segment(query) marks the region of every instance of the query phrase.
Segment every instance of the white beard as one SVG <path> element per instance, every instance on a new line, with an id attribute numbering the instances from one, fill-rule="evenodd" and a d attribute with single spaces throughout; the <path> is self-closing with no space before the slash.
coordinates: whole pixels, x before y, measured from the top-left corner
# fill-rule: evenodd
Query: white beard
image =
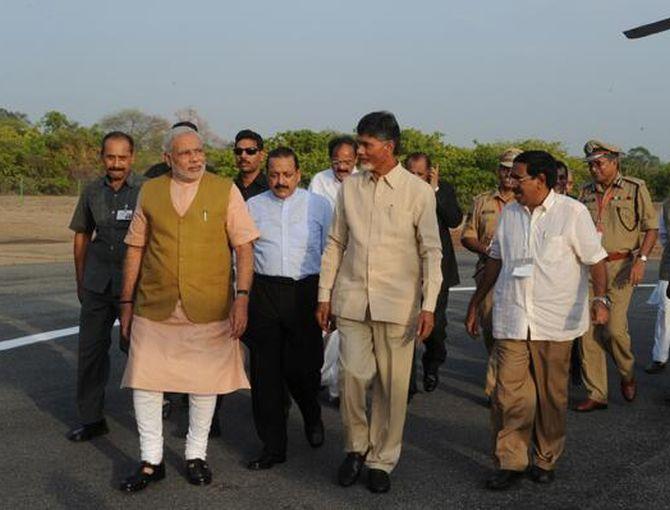
<path id="1" fill-rule="evenodd" d="M 172 172 L 173 178 L 182 182 L 195 182 L 201 178 L 205 170 L 205 166 L 204 162 L 201 169 L 199 172 L 195 173 L 185 170 L 180 169 L 178 166 L 173 164 L 172 168 Z"/>

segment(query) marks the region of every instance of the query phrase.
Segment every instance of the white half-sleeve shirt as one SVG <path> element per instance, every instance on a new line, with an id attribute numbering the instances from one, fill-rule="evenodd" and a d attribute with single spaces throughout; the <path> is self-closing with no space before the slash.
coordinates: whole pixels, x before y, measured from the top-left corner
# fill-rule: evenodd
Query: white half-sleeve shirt
<path id="1" fill-rule="evenodd" d="M 608 256 L 586 206 L 576 200 L 550 191 L 543 204 L 531 211 L 519 203 L 508 204 L 503 210 L 491 245 L 490 257 L 502 260 L 501 271 L 494 288 L 493 323 L 493 336 L 498 339 L 526 339 L 530 330 L 530 340 L 569 341 L 584 334 L 589 326 L 589 267 Z"/>
<path id="2" fill-rule="evenodd" d="M 308 190 L 324 197 L 328 200 L 332 212 L 334 210 L 337 197 L 341 187 L 341 181 L 338 180 L 332 168 L 328 168 L 314 175 L 311 181 Z M 358 170 L 355 166 L 352 171 L 352 175 L 357 173 Z"/>

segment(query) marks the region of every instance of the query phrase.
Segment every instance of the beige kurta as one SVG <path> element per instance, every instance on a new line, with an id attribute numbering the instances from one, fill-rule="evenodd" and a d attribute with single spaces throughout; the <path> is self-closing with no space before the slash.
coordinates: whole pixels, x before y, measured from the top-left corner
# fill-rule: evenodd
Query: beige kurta
<path id="1" fill-rule="evenodd" d="M 231 337 L 231 328 L 229 320 L 198 324 L 190 322 L 179 301 L 168 320 L 157 322 L 134 314 L 132 326 L 129 356 L 122 382 L 122 387 L 155 391 L 203 394 L 223 394 L 250 387 L 243 366 L 243 352 L 239 340 Z M 259 234 L 237 187 L 232 185 L 230 195 L 225 227 L 231 246 L 235 247 L 253 241 Z M 173 206 L 180 216 L 184 216 L 195 197 L 200 181 L 185 183 L 172 179 L 170 191 Z M 147 219 L 142 210 L 141 194 L 125 241 L 128 245 L 142 247 L 147 243 Z"/>

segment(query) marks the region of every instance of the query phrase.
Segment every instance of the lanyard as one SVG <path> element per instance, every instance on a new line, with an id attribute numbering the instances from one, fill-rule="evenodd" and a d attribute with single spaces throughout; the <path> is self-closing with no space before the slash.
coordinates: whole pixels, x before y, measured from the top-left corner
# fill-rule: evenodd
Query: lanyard
<path id="1" fill-rule="evenodd" d="M 603 211 L 607 206 L 613 197 L 613 189 L 612 185 L 600 196 L 596 191 L 597 210 L 596 227 L 598 232 L 603 233 L 602 220 L 602 215 Z"/>

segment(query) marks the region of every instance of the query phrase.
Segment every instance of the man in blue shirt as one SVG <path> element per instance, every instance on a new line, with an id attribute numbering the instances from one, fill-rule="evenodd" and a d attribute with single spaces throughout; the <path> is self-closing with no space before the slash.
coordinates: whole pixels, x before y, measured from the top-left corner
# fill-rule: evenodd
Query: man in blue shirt
<path id="1" fill-rule="evenodd" d="M 301 177 L 297 155 L 290 148 L 280 147 L 269 152 L 267 162 L 267 176 L 270 189 L 247 201 L 251 215 L 262 235 L 254 244 L 254 280 L 249 303 L 249 325 L 245 334 L 246 343 L 250 350 L 250 367 L 252 402 L 255 425 L 263 446 L 262 454 L 247 465 L 250 470 L 263 470 L 285 461 L 287 440 L 285 403 L 288 391 L 296 402 L 303 416 L 306 436 L 310 445 L 315 448 L 323 444 L 324 434 L 320 408 L 317 397 L 320 386 L 320 370 L 323 363 L 323 347 L 321 331 L 314 314 L 316 308 L 321 257 L 326 242 L 331 220 L 331 211 L 327 199 L 298 187 Z"/>

